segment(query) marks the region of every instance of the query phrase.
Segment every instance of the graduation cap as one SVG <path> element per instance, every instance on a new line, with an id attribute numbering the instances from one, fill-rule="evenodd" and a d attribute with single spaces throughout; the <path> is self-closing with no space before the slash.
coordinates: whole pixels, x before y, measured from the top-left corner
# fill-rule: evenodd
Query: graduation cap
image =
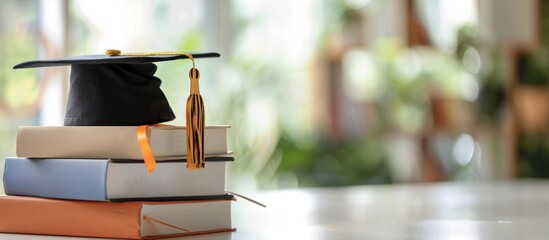
<path id="1" fill-rule="evenodd" d="M 187 100 L 187 166 L 192 169 L 204 167 L 203 141 L 204 121 L 204 111 L 203 102 L 199 92 L 199 71 L 195 68 L 194 58 L 208 58 L 219 57 L 220 53 L 210 52 L 162 52 L 140 53 L 122 53 L 117 50 L 107 50 L 105 55 L 97 55 L 77 56 L 54 59 L 29 61 L 16 65 L 13 69 L 61 66 L 71 65 L 69 93 L 65 115 L 64 125 L 69 126 L 141 126 L 155 124 L 173 120 L 175 116 L 164 94 L 160 88 L 161 80 L 153 75 L 158 70 L 154 62 L 170 61 L 180 59 L 191 59 L 193 66 L 189 73 L 191 84 L 191 92 Z"/>

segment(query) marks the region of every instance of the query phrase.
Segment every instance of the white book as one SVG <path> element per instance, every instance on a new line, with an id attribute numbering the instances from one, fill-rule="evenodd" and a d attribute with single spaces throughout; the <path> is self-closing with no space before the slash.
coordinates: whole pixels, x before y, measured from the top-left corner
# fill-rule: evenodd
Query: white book
<path id="1" fill-rule="evenodd" d="M 98 158 L 121 159 L 143 159 L 141 149 L 137 139 L 137 126 L 24 126 L 19 128 L 16 143 L 16 153 L 18 157 L 35 158 Z M 164 125 L 152 126 L 147 129 L 151 148 L 156 160 L 160 160 L 184 158 L 187 152 L 186 143 L 186 127 L 180 127 Z M 204 152 L 206 156 L 225 155 L 229 153 L 227 145 L 227 130 L 230 126 L 206 126 L 204 136 Z"/>

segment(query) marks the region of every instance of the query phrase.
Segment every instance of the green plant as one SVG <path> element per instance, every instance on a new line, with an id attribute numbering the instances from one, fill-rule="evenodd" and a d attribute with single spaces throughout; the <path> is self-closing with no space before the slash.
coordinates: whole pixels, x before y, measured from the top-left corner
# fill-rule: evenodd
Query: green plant
<path id="1" fill-rule="evenodd" d="M 383 144 L 380 137 L 360 138 L 350 138 L 343 140 L 334 140 L 329 136 L 310 138 L 306 146 L 285 134 L 279 138 L 274 156 L 279 158 L 279 163 L 276 178 L 285 178 L 292 174 L 298 181 L 298 187 L 334 186 L 357 185 L 364 184 L 387 183 L 391 183 L 391 178 L 387 164 L 387 158 L 383 150 Z M 275 179 L 280 181 L 284 179 Z"/>
<path id="2" fill-rule="evenodd" d="M 542 134 L 530 133 L 521 133 L 518 140 L 519 140 L 517 148 L 519 155 L 519 173 L 521 177 L 549 178 L 549 138 Z"/>
<path id="3" fill-rule="evenodd" d="M 517 60 L 518 76 L 518 83 L 520 84 L 538 86 L 549 86 L 549 49 L 543 48 L 531 51 L 530 51 L 520 55 Z"/>

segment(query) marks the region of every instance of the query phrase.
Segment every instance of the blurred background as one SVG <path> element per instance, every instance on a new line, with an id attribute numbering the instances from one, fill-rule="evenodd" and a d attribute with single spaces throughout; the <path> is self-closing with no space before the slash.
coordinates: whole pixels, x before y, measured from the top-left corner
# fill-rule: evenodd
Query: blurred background
<path id="1" fill-rule="evenodd" d="M 0 5 L 0 167 L 7 156 L 15 156 L 15 140 L 18 127 L 24 125 L 62 125 L 68 86 L 69 69 L 65 66 L 40 69 L 11 70 L 15 64 L 29 60 L 76 55 L 101 54 L 107 49 L 119 49 L 126 52 L 167 51 L 217 51 L 222 58 L 198 60 L 208 125 L 231 124 L 229 142 L 236 158 L 229 172 L 229 190 L 254 190 L 303 187 L 455 181 L 479 181 L 520 178 L 549 178 L 549 0 L 299 0 L 260 1 L 244 0 L 216 1 L 122 0 L 118 1 L 36 0 L 1 0 Z M 186 97 L 189 91 L 187 73 L 190 61 L 159 62 L 157 75 L 177 117 L 173 124 L 184 125 Z"/>

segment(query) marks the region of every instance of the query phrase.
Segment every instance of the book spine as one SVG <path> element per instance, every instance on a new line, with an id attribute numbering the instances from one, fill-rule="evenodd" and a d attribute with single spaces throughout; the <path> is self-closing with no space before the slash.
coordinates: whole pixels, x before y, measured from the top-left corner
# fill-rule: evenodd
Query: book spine
<path id="1" fill-rule="evenodd" d="M 17 233 L 92 237 L 131 239 L 140 239 L 140 221 L 142 202 L 126 202 L 120 203 L 81 201 L 60 200 L 28 197 L 4 196 L 0 198 L 0 232 L 9 233 Z"/>
<path id="2" fill-rule="evenodd" d="M 108 160 L 97 159 L 84 161 L 76 159 L 39 159 L 17 158 L 7 158 L 5 162 L 4 178 L 4 183 L 5 193 L 9 195 L 30 196 L 39 197 L 97 201 L 107 201 L 106 181 L 107 169 L 109 162 Z"/>

